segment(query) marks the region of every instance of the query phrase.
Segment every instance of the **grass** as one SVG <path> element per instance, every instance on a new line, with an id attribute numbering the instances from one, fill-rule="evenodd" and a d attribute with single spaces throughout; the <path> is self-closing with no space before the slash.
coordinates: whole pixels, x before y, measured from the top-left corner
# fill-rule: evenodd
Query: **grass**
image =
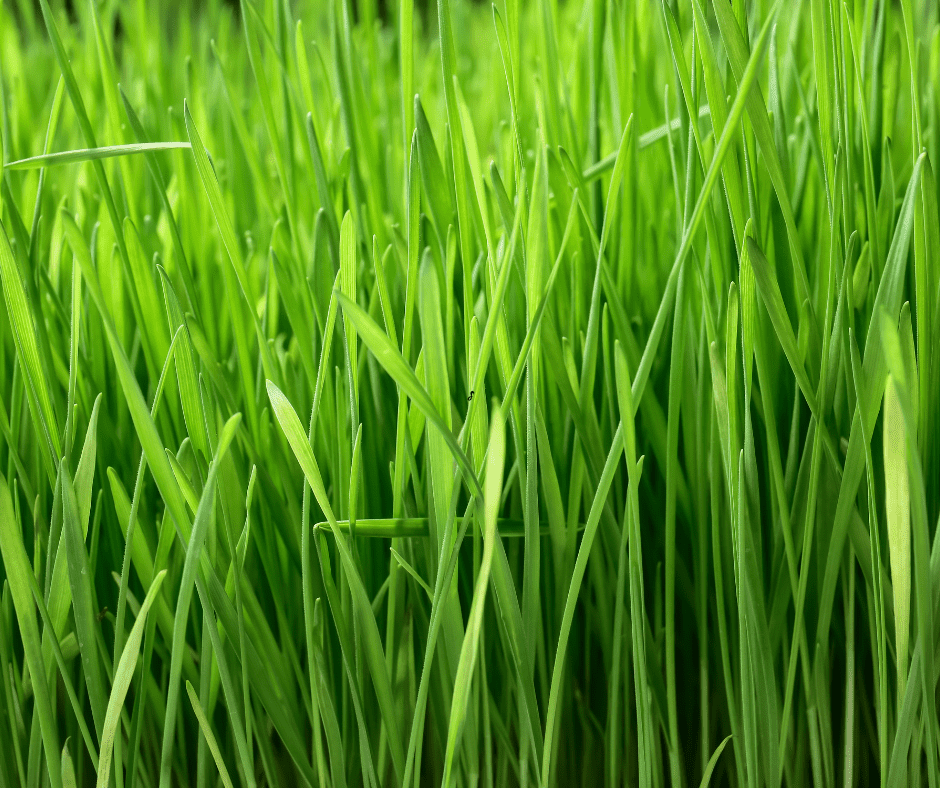
<path id="1" fill-rule="evenodd" d="M 940 211 L 940 10 L 925 0 L 660 0 L 514 0 L 207 2 L 198 6 L 17 0 L 0 8 L 0 283 L 0 786 L 392 786 L 940 786 Z"/>

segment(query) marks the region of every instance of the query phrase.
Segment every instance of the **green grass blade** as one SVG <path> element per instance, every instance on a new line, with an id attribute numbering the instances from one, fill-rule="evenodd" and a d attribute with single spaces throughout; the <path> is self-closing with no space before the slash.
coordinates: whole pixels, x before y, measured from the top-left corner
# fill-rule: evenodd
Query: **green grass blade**
<path id="1" fill-rule="evenodd" d="M 177 716 L 176 712 L 179 694 L 179 685 L 189 610 L 195 580 L 205 541 L 215 510 L 216 479 L 220 465 L 231 444 L 241 420 L 239 413 L 229 419 L 222 431 L 193 523 L 186 548 L 186 556 L 178 593 L 173 632 L 171 657 L 161 758 L 160 779 L 161 786 L 168 786 L 171 778 L 171 762 Z"/>
<path id="2" fill-rule="evenodd" d="M 142 604 L 115 671 L 113 683 L 102 733 L 100 758 L 97 782 L 97 788 L 104 788 L 108 785 L 114 742 L 120 720 L 120 713 L 139 657 L 140 647 L 144 632 L 144 625 L 150 608 L 164 580 L 166 571 L 162 570 L 155 577 Z"/>
<path id="3" fill-rule="evenodd" d="M 151 153 L 168 150 L 181 149 L 188 149 L 192 146 L 187 142 L 167 141 L 169 142 L 135 143 L 46 153 L 32 157 L 11 162 L 5 165 L 6 170 L 28 170 L 91 161 L 95 161 L 117 157 Z"/>
<path id="4" fill-rule="evenodd" d="M 398 727 L 394 713 L 391 688 L 385 662 L 379 633 L 371 607 L 353 558 L 345 539 L 338 527 L 311 447 L 294 409 L 284 395 L 271 381 L 267 382 L 268 395 L 279 423 L 298 461 L 320 507 L 326 516 L 335 537 L 335 541 L 349 582 L 358 619 L 363 637 L 365 654 L 372 677 L 390 744 L 393 762 L 398 776 L 403 772 L 404 756 Z"/>
<path id="5" fill-rule="evenodd" d="M 457 747 L 462 734 L 467 713 L 472 677 L 478 653 L 483 614 L 493 555 L 493 543 L 497 536 L 496 525 L 502 489 L 505 454 L 505 425 L 502 413 L 498 410 L 492 420 L 486 467 L 484 499 L 485 524 L 484 533 L 484 547 L 476 582 L 465 634 L 457 667 L 445 755 L 443 785 L 450 786 L 454 778 L 453 773 Z"/>
<path id="6" fill-rule="evenodd" d="M 218 744 L 204 710 L 191 683 L 187 680 L 186 688 L 194 713 L 197 718 L 202 733 L 205 738 L 219 773 L 219 777 L 224 788 L 233 788 L 233 784 L 221 755 Z"/>
<path id="7" fill-rule="evenodd" d="M 24 648 L 24 659 L 29 668 L 33 681 L 36 710 L 43 742 L 47 755 L 46 761 L 50 782 L 53 788 L 61 788 L 62 783 L 59 741 L 41 650 L 39 633 L 27 576 L 32 570 L 24 547 L 20 530 L 6 478 L 0 473 L 0 547 Z"/>

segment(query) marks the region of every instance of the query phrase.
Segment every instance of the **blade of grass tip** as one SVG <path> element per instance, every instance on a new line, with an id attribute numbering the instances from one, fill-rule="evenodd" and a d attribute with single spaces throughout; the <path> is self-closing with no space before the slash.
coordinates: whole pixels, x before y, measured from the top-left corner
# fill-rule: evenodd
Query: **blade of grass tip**
<path id="1" fill-rule="evenodd" d="M 338 526 L 311 446 L 292 405 L 274 383 L 268 380 L 267 391 L 275 416 L 296 457 L 318 503 L 331 527 L 350 589 L 363 641 L 362 645 L 373 682 L 388 740 L 396 775 L 400 781 L 404 765 L 404 751 L 395 711 L 390 682 L 379 632 L 363 582 L 345 538 Z M 341 302 L 345 299 L 338 293 Z"/>
<path id="2" fill-rule="evenodd" d="M 214 514 L 217 473 L 223 459 L 230 446 L 241 420 L 241 414 L 235 414 L 225 423 L 208 475 L 186 548 L 186 556 L 178 593 L 173 632 L 160 770 L 160 788 L 168 788 L 170 783 L 172 752 L 175 736 L 180 677 L 190 603 L 204 543 L 209 529 L 210 520 Z"/>
<path id="3" fill-rule="evenodd" d="M 108 788 L 113 746 L 125 698 L 135 671 L 148 612 L 161 587 L 167 571 L 162 569 L 155 577 L 144 600 L 114 673 L 114 679 L 101 739 L 101 750 L 96 788 Z"/>
<path id="4" fill-rule="evenodd" d="M 195 514 L 198 508 L 199 502 L 199 495 L 196 490 L 192 485 L 192 481 L 183 467 L 179 460 L 170 449 L 165 449 L 165 453 L 173 472 L 182 494 L 191 511 Z"/>
<path id="5" fill-rule="evenodd" d="M 97 161 L 110 158 L 178 149 L 191 149 L 190 142 L 174 141 L 165 142 L 135 143 L 46 153 L 8 163 L 4 168 L 8 170 L 29 170 L 90 161 Z"/>
<path id="6" fill-rule="evenodd" d="M 40 637 L 27 575 L 33 572 L 23 542 L 21 532 L 6 477 L 0 472 L 0 549 L 24 650 L 24 660 L 28 667 L 32 678 L 36 712 L 43 744 L 47 756 L 46 760 L 51 788 L 62 788 L 61 763 L 59 757 L 60 750 L 57 727 L 42 657 Z"/>
<path id="7" fill-rule="evenodd" d="M 61 767 L 63 788 L 76 788 L 77 784 L 75 774 L 73 762 L 68 748 L 69 742 L 67 738 L 61 753 Z"/>
<path id="8" fill-rule="evenodd" d="M 211 725 L 199 700 L 198 696 L 191 683 L 187 679 L 186 684 L 187 692 L 201 731 L 207 743 L 218 771 L 223 788 L 233 788 L 233 784 L 226 767 L 215 736 L 212 730 Z"/>
<path id="9" fill-rule="evenodd" d="M 427 595 L 429 600 L 433 600 L 433 591 L 426 581 L 424 580 L 413 566 L 393 548 L 390 548 L 390 552 L 401 567 L 407 571 L 407 572 L 424 591 Z"/>
<path id="10" fill-rule="evenodd" d="M 699 788 L 707 788 L 710 784 L 712 775 L 719 759 L 728 742 L 732 739 L 731 735 L 727 735 L 717 747 L 710 758 L 706 766 L 700 783 Z"/>
<path id="11" fill-rule="evenodd" d="M 501 409 L 496 409 L 491 426 L 486 468 L 484 498 L 484 546 L 457 668 L 451 705 L 442 784 L 446 788 L 452 786 L 454 763 L 467 714 L 471 686 L 483 623 L 483 615 L 493 554 L 494 541 L 497 537 L 496 523 L 501 501 L 505 455 L 505 417 Z"/>

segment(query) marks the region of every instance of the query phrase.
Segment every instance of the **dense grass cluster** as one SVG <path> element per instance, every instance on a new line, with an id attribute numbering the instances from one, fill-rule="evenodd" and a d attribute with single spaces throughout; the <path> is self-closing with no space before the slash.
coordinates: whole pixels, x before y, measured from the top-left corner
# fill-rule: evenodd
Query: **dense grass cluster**
<path id="1" fill-rule="evenodd" d="M 0 786 L 542 786 L 940 786 L 940 229 L 935 165 L 940 155 L 940 14 L 936 0 L 503 0 L 494 5 L 447 0 L 426 7 L 411 0 L 210 0 L 192 9 L 152 2 L 17 0 L 0 6 L 0 108 L 2 115 L 0 374 Z"/>

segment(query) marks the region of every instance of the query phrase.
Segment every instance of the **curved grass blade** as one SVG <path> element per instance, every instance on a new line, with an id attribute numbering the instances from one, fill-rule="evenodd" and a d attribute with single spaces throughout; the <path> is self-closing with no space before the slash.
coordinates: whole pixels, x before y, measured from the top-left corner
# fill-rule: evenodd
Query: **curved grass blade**
<path id="1" fill-rule="evenodd" d="M 165 578 L 166 570 L 162 570 L 155 577 L 141 607 L 116 669 L 102 734 L 97 784 L 97 788 L 108 788 L 113 747 L 121 712 L 128 689 L 136 667 L 148 612 Z"/>
<path id="2" fill-rule="evenodd" d="M 191 683 L 187 679 L 186 689 L 200 728 L 209 748 L 216 765 L 223 788 L 233 788 L 233 784 L 226 767 L 210 723 Z"/>
<path id="3" fill-rule="evenodd" d="M 390 548 L 390 552 L 401 567 L 406 570 L 419 586 L 427 595 L 429 600 L 433 602 L 434 594 L 433 590 L 412 565 L 393 548 Z"/>
<path id="4" fill-rule="evenodd" d="M 708 788 L 713 773 L 721 754 L 732 737 L 728 734 L 717 747 L 710 758 L 705 768 L 699 788 Z"/>
<path id="5" fill-rule="evenodd" d="M 3 167 L 8 170 L 26 170 L 99 160 L 117 157 L 168 150 L 192 148 L 190 142 L 170 141 L 168 142 L 142 143 L 135 143 L 93 148 L 80 149 L 43 154 L 11 162 Z"/>

